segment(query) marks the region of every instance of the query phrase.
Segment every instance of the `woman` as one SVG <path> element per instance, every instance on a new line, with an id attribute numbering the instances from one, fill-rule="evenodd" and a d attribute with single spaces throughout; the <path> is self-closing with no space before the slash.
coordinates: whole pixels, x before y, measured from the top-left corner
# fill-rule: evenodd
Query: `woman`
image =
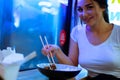
<path id="1" fill-rule="evenodd" d="M 90 76 L 86 79 L 91 80 L 115 80 L 120 79 L 120 27 L 119 27 L 116 25 L 108 23 L 108 15 L 106 15 L 107 7 L 107 0 L 78 0 L 77 3 L 77 8 L 76 6 L 77 13 L 82 23 L 86 24 L 81 26 L 84 26 L 82 27 L 79 25 L 73 28 L 71 35 L 70 43 L 69 54 L 67 57 L 58 46 L 53 45 L 49 45 L 49 47 L 46 47 L 42 49 L 42 53 L 45 55 L 46 55 L 51 51 L 57 58 L 60 63 L 72 65 L 76 66 L 79 64 L 84 68 L 88 70 L 88 76 Z"/>

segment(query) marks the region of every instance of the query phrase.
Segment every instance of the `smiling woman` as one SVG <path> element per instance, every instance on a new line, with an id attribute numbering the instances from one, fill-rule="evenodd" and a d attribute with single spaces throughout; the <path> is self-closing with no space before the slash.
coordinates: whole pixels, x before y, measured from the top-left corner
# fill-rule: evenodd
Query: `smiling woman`
<path id="1" fill-rule="evenodd" d="M 119 58 L 120 54 L 120 26 L 117 25 L 112 23 L 109 23 L 108 12 L 108 7 L 107 0 L 76 0 L 74 9 L 75 11 L 75 15 L 77 20 L 80 19 L 82 24 L 78 25 L 74 27 L 73 28 L 70 35 L 70 43 L 68 56 L 64 55 L 64 53 L 59 46 L 50 45 L 50 47 L 46 48 L 47 47 L 42 48 L 42 51 L 44 55 L 46 55 L 50 52 L 53 52 L 53 56 L 54 54 L 57 58 L 59 62 L 59 63 L 72 65 L 76 66 L 79 64 L 84 68 L 88 70 L 88 76 L 87 80 L 119 80 L 120 78 L 120 61 L 119 63 L 120 57 Z"/>

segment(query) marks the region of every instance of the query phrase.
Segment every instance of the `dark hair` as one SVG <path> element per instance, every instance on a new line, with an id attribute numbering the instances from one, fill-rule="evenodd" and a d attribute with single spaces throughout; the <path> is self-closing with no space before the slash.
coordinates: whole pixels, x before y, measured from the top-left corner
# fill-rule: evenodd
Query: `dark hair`
<path id="1" fill-rule="evenodd" d="M 0 76 L 0 80 L 5 80 L 1 77 L 3 76 Z"/>
<path id="2" fill-rule="evenodd" d="M 97 2 L 100 7 L 100 8 L 104 8 L 105 10 L 103 13 L 104 20 L 109 23 L 109 18 L 108 11 L 108 7 L 107 0 L 95 0 L 93 1 Z M 77 1 L 79 0 L 75 0 L 74 11 L 74 16 L 75 20 L 74 23 L 76 25 L 78 21 L 77 8 Z M 82 20 L 81 23 L 82 25 Z"/>
<path id="3" fill-rule="evenodd" d="M 74 17 L 74 25 L 77 25 L 78 21 L 78 17 L 77 10 L 77 1 L 79 0 L 75 0 L 74 7 L 74 15 L 73 13 Z"/>
<path id="4" fill-rule="evenodd" d="M 108 7 L 107 0 L 95 0 L 93 1 L 97 2 L 100 7 L 100 8 L 104 8 L 106 10 L 103 12 L 103 16 L 105 20 L 105 21 L 109 23 L 109 19 L 108 15 L 109 17 L 108 12 Z"/>

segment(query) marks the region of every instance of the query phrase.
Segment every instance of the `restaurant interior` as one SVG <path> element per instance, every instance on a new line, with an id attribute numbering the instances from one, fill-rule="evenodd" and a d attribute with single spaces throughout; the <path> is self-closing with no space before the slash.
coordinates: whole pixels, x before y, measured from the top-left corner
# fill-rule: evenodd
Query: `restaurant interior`
<path id="1" fill-rule="evenodd" d="M 48 77 L 47 77 L 39 72 L 36 65 L 40 63 L 47 63 L 48 61 L 47 57 L 42 54 L 41 51 L 41 50 L 43 46 L 40 40 L 40 35 L 43 39 L 45 35 L 47 39 L 49 44 L 55 44 L 60 46 L 62 50 L 66 53 L 68 53 L 69 47 L 69 41 L 71 29 L 76 25 L 77 25 L 74 20 L 74 12 L 73 14 L 74 4 L 75 0 L 0 0 L 0 49 L 2 50 L 7 48 L 8 47 L 12 47 L 10 48 L 15 49 L 16 52 L 24 55 L 24 57 L 25 57 L 34 51 L 36 52 L 36 57 L 33 58 L 24 63 L 25 64 L 20 65 L 19 72 L 17 76 L 17 80 L 48 80 Z M 115 7 L 120 7 L 119 4 L 120 6 L 119 0 L 117 1 L 108 0 L 109 6 L 109 12 L 110 22 L 120 25 L 120 9 L 115 9 Z M 54 57 L 56 63 L 57 63 L 57 59 Z"/>

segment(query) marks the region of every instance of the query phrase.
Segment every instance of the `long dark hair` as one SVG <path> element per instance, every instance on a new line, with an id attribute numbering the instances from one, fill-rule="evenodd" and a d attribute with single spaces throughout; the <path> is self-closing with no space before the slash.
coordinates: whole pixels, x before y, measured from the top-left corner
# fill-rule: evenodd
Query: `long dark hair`
<path id="1" fill-rule="evenodd" d="M 104 8 L 105 10 L 103 13 L 104 20 L 109 23 L 109 18 L 108 11 L 108 7 L 107 0 L 95 0 L 93 1 L 97 2 L 100 7 L 100 8 Z M 77 0 L 75 0 L 74 11 L 74 19 L 75 17 L 74 24 L 76 25 L 78 22 L 78 18 L 79 18 L 77 14 Z M 81 23 L 82 25 L 82 20 Z"/>
<path id="2" fill-rule="evenodd" d="M 109 23 L 109 18 L 108 11 L 108 7 L 107 0 L 95 0 L 93 1 L 97 2 L 100 7 L 100 8 L 104 8 L 106 10 L 103 12 L 103 16 L 105 20 L 105 21 Z"/>

